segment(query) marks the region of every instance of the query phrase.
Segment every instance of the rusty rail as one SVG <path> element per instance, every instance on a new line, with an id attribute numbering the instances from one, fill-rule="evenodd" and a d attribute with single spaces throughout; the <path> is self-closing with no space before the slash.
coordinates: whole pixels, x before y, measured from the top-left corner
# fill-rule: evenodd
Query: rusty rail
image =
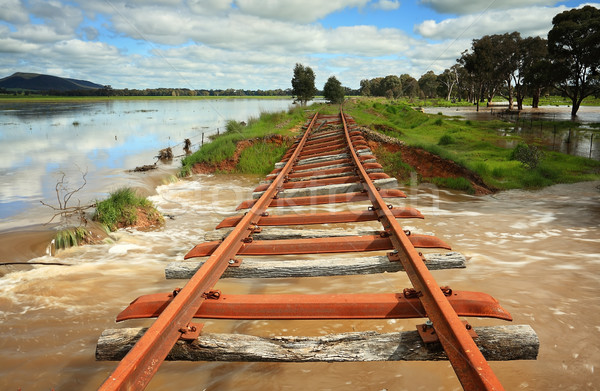
<path id="1" fill-rule="evenodd" d="M 365 170 L 359 162 L 357 153 L 351 149 L 351 153 L 364 186 L 375 209 L 380 217 L 384 228 L 390 234 L 390 238 L 410 280 L 416 290 L 421 294 L 420 299 L 447 355 L 464 389 L 469 390 L 498 390 L 503 388 L 487 362 L 445 296 L 440 290 L 438 285 L 417 251 L 376 189 Z M 342 110 L 341 115 L 347 140 L 350 144 L 350 138 L 347 127 L 346 118 Z"/>
<path id="2" fill-rule="evenodd" d="M 238 208 L 251 208 L 244 216 L 226 219 L 216 228 L 235 227 L 222 242 L 200 243 L 185 258 L 208 256 L 206 261 L 182 289 L 167 293 L 142 296 L 134 301 L 118 316 L 118 320 L 153 317 L 157 319 L 103 384 L 100 390 L 144 389 L 178 339 L 194 340 L 200 332 L 201 325 L 192 323 L 193 318 L 256 319 L 372 319 L 428 317 L 464 389 L 469 390 L 501 390 L 502 386 L 458 316 L 490 317 L 511 320 L 510 315 L 489 295 L 476 292 L 454 292 L 446 287 L 440 288 L 425 265 L 422 256 L 414 247 L 451 248 L 441 240 L 431 236 L 410 234 L 404 231 L 396 219 L 403 218 L 423 218 L 419 211 L 408 208 L 393 209 L 384 202 L 384 197 L 405 197 L 401 191 L 377 188 L 373 181 L 388 179 L 369 152 L 365 141 L 356 130 L 350 133 L 346 116 L 341 109 L 339 117 L 321 117 L 323 123 L 337 122 L 343 124 L 343 131 L 326 131 L 312 137 L 319 114 L 314 115 L 304 134 L 283 158 L 284 166 L 277 168 L 267 177 L 273 180 L 254 189 L 262 193 L 259 199 L 243 202 Z M 388 256 L 390 260 L 401 262 L 413 286 L 402 293 L 358 295 L 227 295 L 211 290 L 228 267 L 240 265 L 236 255 L 289 254 L 378 251 L 393 250 Z M 321 224 L 327 223 L 376 220 L 382 222 L 383 230 L 377 235 L 279 240 L 253 240 L 252 235 L 260 231 L 262 226 Z M 268 216 L 267 208 L 274 207 L 361 201 L 369 199 L 373 206 L 366 212 L 322 213 Z M 337 194 L 314 194 L 294 197 L 295 191 L 329 186 L 351 186 Z M 331 157 L 328 164 L 321 161 L 324 157 Z M 350 187 L 356 183 L 361 183 L 358 189 Z"/>

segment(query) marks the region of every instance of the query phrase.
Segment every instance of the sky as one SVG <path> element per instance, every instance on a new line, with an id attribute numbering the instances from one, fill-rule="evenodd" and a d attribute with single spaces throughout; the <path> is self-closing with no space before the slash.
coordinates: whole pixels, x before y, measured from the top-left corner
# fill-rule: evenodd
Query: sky
<path id="1" fill-rule="evenodd" d="M 0 78 L 19 72 L 31 72 L 85 80 L 118 88 L 140 89 L 165 87 L 199 89 L 290 89 L 295 64 L 300 63 L 314 69 L 317 88 L 321 88 L 330 76 L 334 76 L 345 86 L 358 89 L 360 80 L 407 73 L 416 78 L 430 70 L 438 74 L 455 64 L 461 53 L 471 47 L 472 40 L 487 35 L 519 31 L 522 37 L 539 36 L 546 38 L 556 14 L 586 5 L 600 8 L 600 3 L 544 0 L 0 0 Z"/>

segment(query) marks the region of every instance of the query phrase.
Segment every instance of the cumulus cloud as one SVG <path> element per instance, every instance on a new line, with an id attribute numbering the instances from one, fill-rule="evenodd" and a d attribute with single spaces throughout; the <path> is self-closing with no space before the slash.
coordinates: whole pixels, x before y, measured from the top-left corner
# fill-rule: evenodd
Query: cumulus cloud
<path id="1" fill-rule="evenodd" d="M 185 87 L 198 89 L 239 88 L 259 89 L 289 88 L 295 62 L 299 62 L 312 67 L 317 77 L 316 83 L 319 88 L 333 74 L 346 86 L 357 88 L 361 79 L 387 75 L 408 73 L 417 78 L 431 68 L 436 74 L 453 65 L 462 51 L 470 47 L 471 39 L 487 34 L 519 31 L 524 35 L 544 35 L 550 30 L 552 17 L 565 7 L 548 7 L 557 1 L 527 0 L 485 1 L 483 5 L 475 1 L 421 0 L 421 4 L 440 12 L 450 11 L 461 16 L 439 21 L 424 21 L 413 27 L 417 38 L 398 27 L 388 28 L 346 22 L 336 16 L 355 13 L 357 17 L 376 11 L 379 17 L 382 11 L 391 13 L 390 22 L 401 5 L 401 0 L 286 0 L 135 0 L 0 0 L 0 76 L 20 71 L 46 73 L 89 80 L 119 88 Z M 325 19 L 328 27 L 319 23 Z"/>
<path id="2" fill-rule="evenodd" d="M 334 12 L 342 10 L 348 7 L 362 7 L 367 4 L 369 0 L 329 0 L 325 1 L 319 0 L 289 0 L 285 1 L 275 0 L 236 0 L 236 4 L 240 11 L 246 14 L 257 16 L 264 18 L 300 23 L 312 23 Z"/>
<path id="3" fill-rule="evenodd" d="M 563 5 L 555 8 L 543 7 L 535 7 L 507 10 L 499 10 L 489 11 L 482 14 L 472 14 L 448 19 L 438 22 L 431 20 L 427 20 L 416 26 L 414 31 L 423 37 L 437 40 L 446 39 L 456 39 L 462 37 L 478 38 L 485 35 L 496 34 L 502 34 L 508 32 L 519 31 L 522 36 L 545 36 L 552 27 L 552 20 L 555 15 L 566 10 Z"/>
<path id="4" fill-rule="evenodd" d="M 373 9 L 378 9 L 386 11 L 390 11 L 398 9 L 401 6 L 400 1 L 396 0 L 378 0 L 377 2 L 372 4 Z"/>
<path id="5" fill-rule="evenodd" d="M 455 14 L 459 15 L 477 13 L 488 10 L 501 9 L 509 9 L 533 6 L 552 6 L 560 2 L 560 0 L 474 0 L 420 0 L 420 3 L 440 13 Z"/>
<path id="6" fill-rule="evenodd" d="M 30 12 L 36 17 L 44 20 L 45 24 L 52 26 L 59 34 L 73 34 L 75 30 L 83 20 L 83 16 L 82 11 L 74 7 L 56 1 L 36 0 L 29 1 Z"/>
<path id="7" fill-rule="evenodd" d="M 10 34 L 11 37 L 17 39 L 32 43 L 51 43 L 62 40 L 71 38 L 71 34 L 62 34 L 56 31 L 53 27 L 46 25 L 24 25 L 15 32 Z"/>
<path id="8" fill-rule="evenodd" d="M 27 11 L 23 6 L 20 0 L 0 0 L 0 21 L 5 21 L 11 23 L 27 23 L 29 20 L 29 15 Z"/>

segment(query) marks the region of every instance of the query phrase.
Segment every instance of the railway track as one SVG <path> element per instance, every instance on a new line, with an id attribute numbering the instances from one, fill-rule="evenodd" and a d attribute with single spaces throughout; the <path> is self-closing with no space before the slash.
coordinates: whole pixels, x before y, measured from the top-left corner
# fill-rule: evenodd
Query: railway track
<path id="1" fill-rule="evenodd" d="M 416 209 L 394 206 L 387 201 L 404 197 L 395 180 L 384 173 L 354 122 L 341 111 L 336 116 L 314 115 L 301 135 L 273 171 L 254 191 L 253 198 L 239 205 L 238 210 L 249 210 L 242 215 L 224 219 L 207 241 L 194 247 L 185 257 L 189 261 L 170 264 L 165 272 L 169 278 L 190 278 L 185 287 L 169 292 L 143 296 L 135 300 L 116 317 L 118 321 L 139 318 L 157 318 L 148 330 L 132 329 L 106 330 L 99 339 L 96 356 L 101 360 L 122 360 L 100 388 L 104 390 L 144 389 L 168 355 L 170 359 L 257 361 L 344 361 L 344 356 L 337 351 L 301 355 L 300 348 L 294 352 L 294 343 L 301 345 L 307 341 L 288 341 L 285 351 L 276 351 L 281 341 L 249 336 L 219 336 L 202 334 L 202 325 L 193 318 L 244 319 L 384 319 L 429 318 L 414 331 L 385 336 L 370 334 L 331 337 L 337 342 L 328 345 L 354 343 L 353 348 L 362 353 L 350 354 L 345 360 L 424 360 L 441 359 L 435 348 L 440 345 L 465 390 L 498 390 L 503 388 L 483 354 L 494 360 L 531 359 L 536 358 L 539 342 L 529 326 L 473 327 L 458 317 L 484 317 L 513 320 L 492 296 L 478 292 L 455 291 L 436 282 L 429 269 L 464 267 L 464 258 L 440 238 L 403 231 L 400 220 L 424 218 Z M 324 295 L 232 295 L 212 289 L 220 278 L 268 277 L 302 277 L 376 273 L 405 271 L 412 285 L 401 292 Z M 306 206 L 370 202 L 368 209 L 336 212 L 302 213 Z M 367 229 L 355 231 L 328 229 L 323 224 L 357 223 L 378 220 L 382 227 L 376 231 Z M 256 256 L 271 256 L 288 254 L 301 256 L 295 260 L 252 260 Z M 437 254 L 422 254 L 420 248 L 439 248 L 447 252 Z M 331 254 L 318 259 L 301 259 L 302 254 Z M 357 253 L 354 258 L 332 255 L 339 253 Z M 293 210 L 294 213 L 269 213 L 269 210 Z M 371 353 L 366 346 L 376 346 Z M 307 343 L 320 343 L 318 338 Z"/>

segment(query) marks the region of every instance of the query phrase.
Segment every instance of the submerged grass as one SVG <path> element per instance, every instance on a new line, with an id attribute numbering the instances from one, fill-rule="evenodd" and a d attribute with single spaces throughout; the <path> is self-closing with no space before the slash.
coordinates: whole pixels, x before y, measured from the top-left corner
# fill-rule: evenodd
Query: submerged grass
<path id="1" fill-rule="evenodd" d="M 155 209 L 153 203 L 146 198 L 138 196 L 134 190 L 130 188 L 122 188 L 110 194 L 109 198 L 101 201 L 97 201 L 97 206 L 93 219 L 108 227 L 111 231 L 115 231 L 119 226 L 127 226 L 136 225 L 138 218 L 138 208 L 145 212 L 149 219 L 162 224 L 164 221 L 162 215 Z"/>
<path id="2" fill-rule="evenodd" d="M 538 188 L 558 183 L 568 183 L 600 179 L 600 162 L 585 158 L 545 150 L 545 158 L 536 168 L 529 169 L 518 162 L 510 159 L 512 150 L 503 146 L 510 142 L 517 144 L 524 140 L 518 133 L 502 135 L 499 129 L 506 129 L 507 123 L 501 120 L 485 121 L 464 121 L 456 118 L 425 114 L 400 101 L 391 101 L 379 98 L 350 99 L 345 105 L 345 112 L 354 117 L 358 124 L 375 129 L 382 127 L 386 129 L 385 134 L 400 139 L 410 146 L 419 147 L 439 156 L 452 161 L 479 174 L 489 187 L 499 189 L 528 188 Z M 461 187 L 461 183 L 450 183 L 444 179 L 445 187 Z"/>
<path id="3" fill-rule="evenodd" d="M 56 249 L 65 249 L 71 247 L 77 246 L 85 242 L 90 232 L 84 227 L 72 227 L 63 229 L 57 232 L 54 238 L 54 244 Z"/>

